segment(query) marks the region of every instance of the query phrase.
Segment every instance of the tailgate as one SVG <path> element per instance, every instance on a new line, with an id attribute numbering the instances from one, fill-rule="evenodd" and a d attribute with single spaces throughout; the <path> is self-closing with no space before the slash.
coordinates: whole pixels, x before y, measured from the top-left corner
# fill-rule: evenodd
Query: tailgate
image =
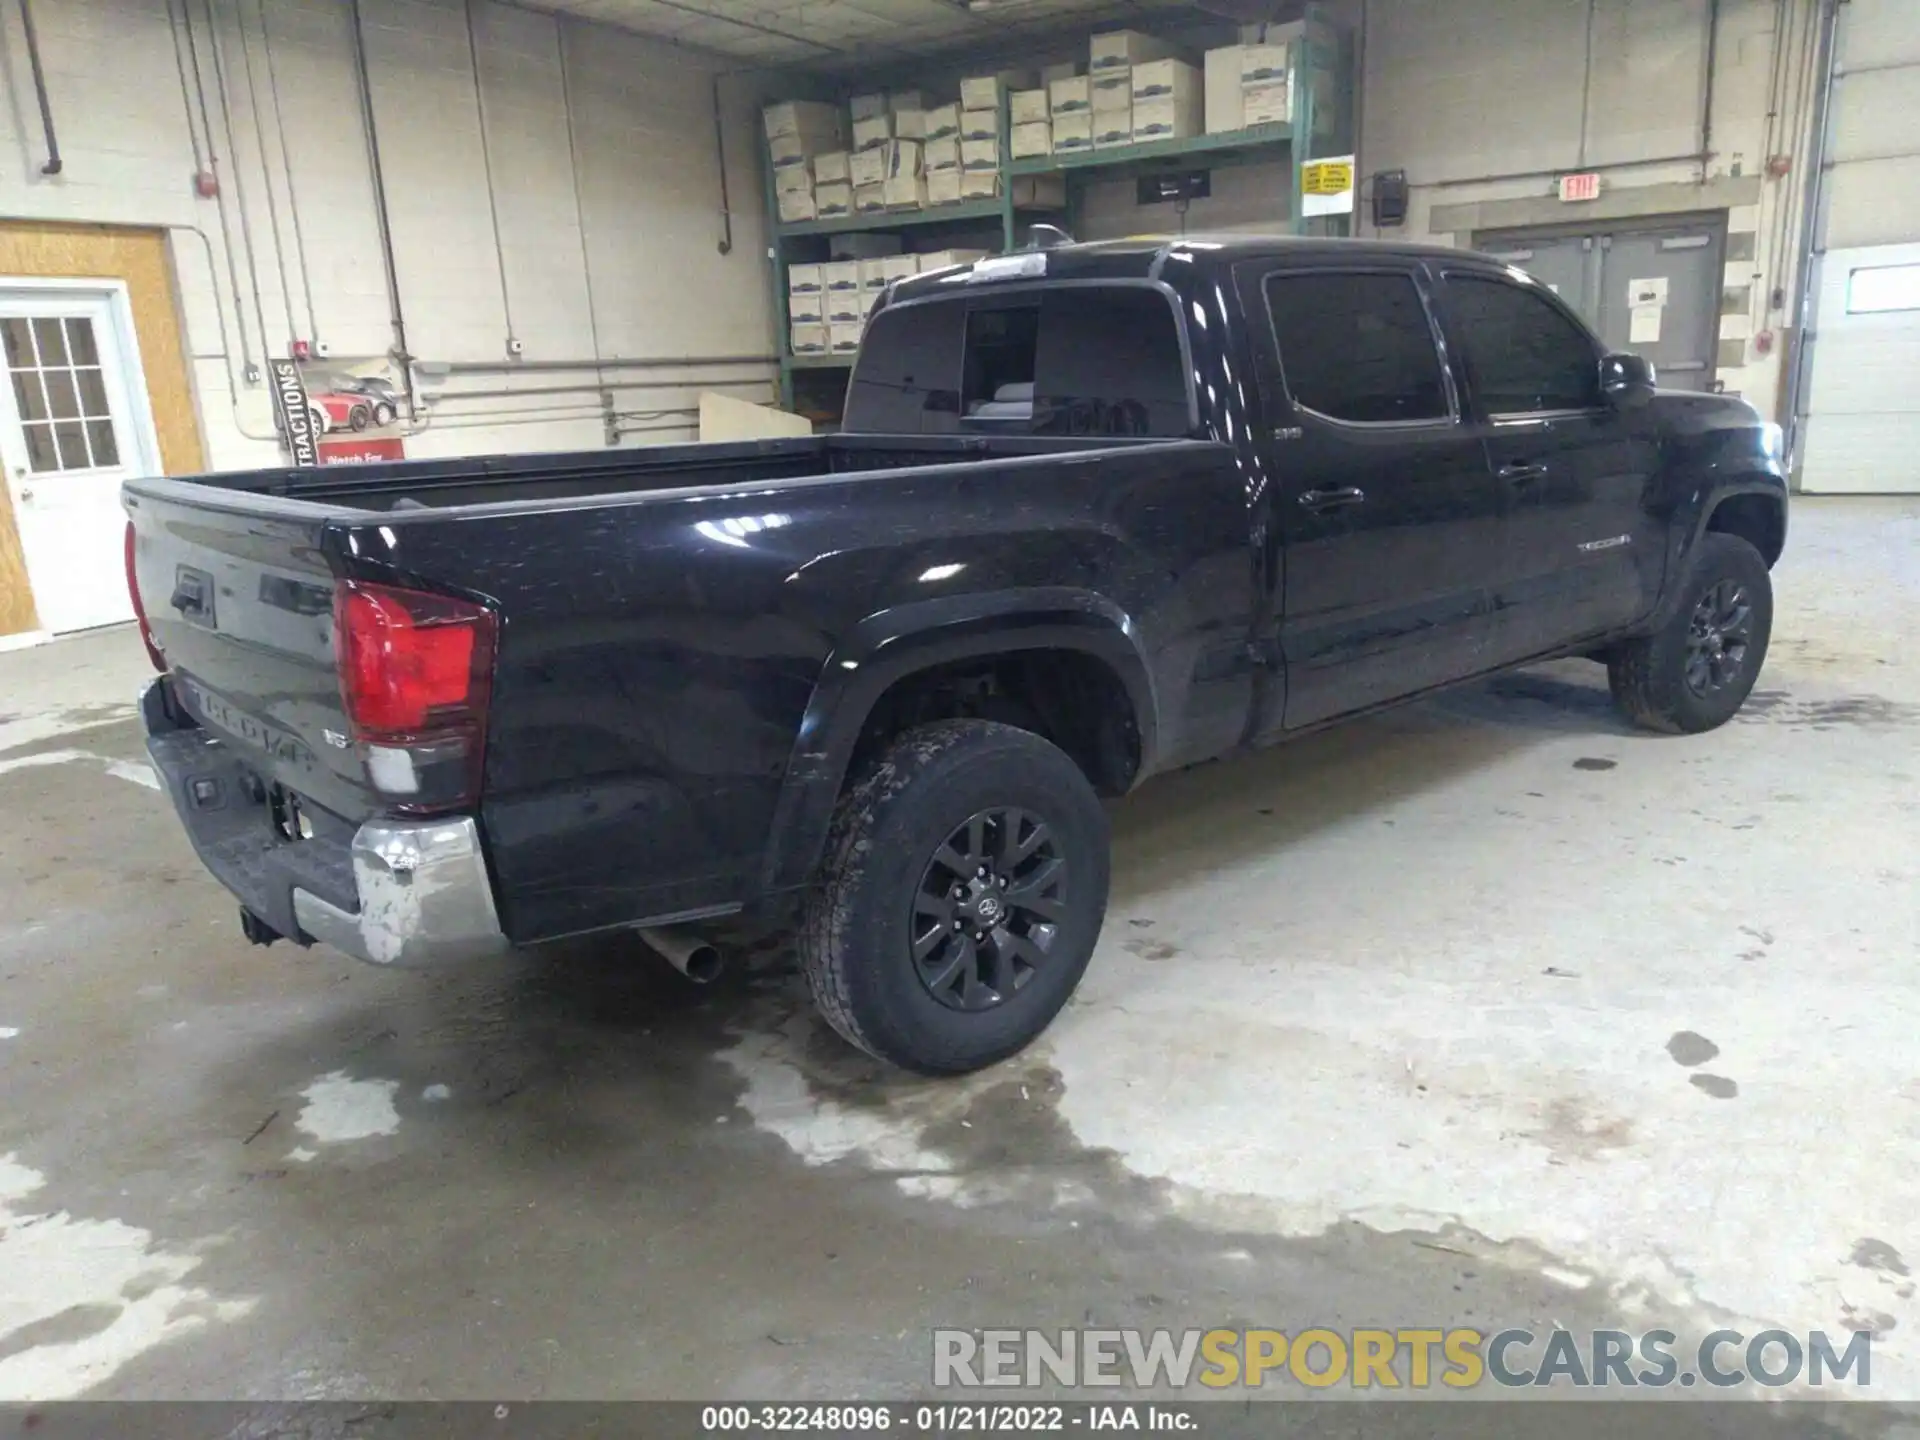
<path id="1" fill-rule="evenodd" d="M 224 740 L 266 780 L 280 784 L 342 818 L 359 821 L 381 809 L 353 746 L 337 679 L 333 640 L 334 579 L 320 548 L 327 512 L 321 506 L 209 489 L 204 503 L 184 485 L 167 484 L 162 495 L 128 488 L 126 503 L 134 529 L 133 573 L 151 630 L 170 667 L 179 701 L 195 720 Z"/>

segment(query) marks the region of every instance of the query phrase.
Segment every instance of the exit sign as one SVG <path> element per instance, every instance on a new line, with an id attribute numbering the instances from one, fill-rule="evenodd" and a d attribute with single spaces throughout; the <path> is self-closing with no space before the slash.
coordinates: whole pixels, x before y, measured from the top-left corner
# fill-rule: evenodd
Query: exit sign
<path id="1" fill-rule="evenodd" d="M 1597 172 L 1561 176 L 1559 182 L 1559 197 L 1562 202 L 1590 201 L 1598 198 L 1601 188 L 1601 177 Z"/>

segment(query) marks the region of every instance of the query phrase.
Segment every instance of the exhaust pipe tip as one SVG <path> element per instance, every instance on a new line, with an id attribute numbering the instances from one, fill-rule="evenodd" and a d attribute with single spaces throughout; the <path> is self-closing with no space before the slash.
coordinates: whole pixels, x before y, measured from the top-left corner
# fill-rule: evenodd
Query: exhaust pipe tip
<path id="1" fill-rule="evenodd" d="M 718 948 L 700 936 L 676 927 L 641 928 L 639 933 L 644 941 L 690 981 L 698 985 L 712 984 L 725 971 L 725 960 Z"/>

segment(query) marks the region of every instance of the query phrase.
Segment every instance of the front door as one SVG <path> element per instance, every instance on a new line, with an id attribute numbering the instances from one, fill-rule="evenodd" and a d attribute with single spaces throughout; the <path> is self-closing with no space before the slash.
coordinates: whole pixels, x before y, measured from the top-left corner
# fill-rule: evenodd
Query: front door
<path id="1" fill-rule="evenodd" d="M 128 620 L 133 615 L 124 575 L 125 516 L 118 501 L 121 481 L 150 470 L 144 422 L 137 422 L 131 387 L 140 383 L 132 346 L 122 339 L 121 312 L 111 292 L 0 288 L 0 336 L 10 383 L 0 393 L 0 453 L 41 628 L 58 634 Z"/>
<path id="2" fill-rule="evenodd" d="M 1465 360 L 1470 389 L 1469 412 L 1482 428 L 1492 475 L 1508 494 L 1508 526 L 1497 589 L 1500 623 L 1497 641 L 1500 661 L 1527 659 L 1629 625 L 1650 611 L 1664 575 L 1664 530 L 1650 507 L 1650 486 L 1660 458 L 1647 416 L 1615 410 L 1600 393 L 1600 345 L 1541 284 L 1477 269 L 1446 272 L 1442 295 L 1446 329 Z"/>
<path id="3" fill-rule="evenodd" d="M 1492 588 L 1501 548 L 1502 494 L 1492 481 L 1480 440 L 1461 420 L 1455 389 L 1440 356 L 1429 306 L 1413 267 L 1294 264 L 1239 279 L 1248 314 L 1269 313 L 1270 332 L 1257 335 L 1263 411 L 1269 421 L 1268 470 L 1276 481 L 1275 522 L 1284 545 L 1280 637 L 1287 678 L 1283 714 L 1260 716 L 1259 734 L 1269 736 L 1399 698 L 1487 668 Z"/>
<path id="4" fill-rule="evenodd" d="M 1666 230 L 1616 233 L 1604 236 L 1596 329 L 1609 350 L 1638 353 L 1655 365 L 1659 384 L 1664 388 L 1702 391 L 1714 388 L 1724 267 L 1719 226 L 1705 222 L 1679 225 Z"/>

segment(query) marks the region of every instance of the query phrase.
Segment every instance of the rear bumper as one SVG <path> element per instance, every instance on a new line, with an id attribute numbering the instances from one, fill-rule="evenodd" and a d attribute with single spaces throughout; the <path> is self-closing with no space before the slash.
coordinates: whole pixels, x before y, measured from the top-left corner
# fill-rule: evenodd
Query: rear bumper
<path id="1" fill-rule="evenodd" d="M 500 953 L 509 948 L 499 923 L 476 822 L 470 818 L 370 821 L 349 832 L 320 821 L 311 837 L 289 842 L 276 831 L 261 782 L 223 741 L 183 717 L 160 678 L 141 695 L 150 755 L 201 861 L 247 910 L 272 930 L 303 945 L 321 943 L 369 963 L 402 967 L 456 962 Z"/>

